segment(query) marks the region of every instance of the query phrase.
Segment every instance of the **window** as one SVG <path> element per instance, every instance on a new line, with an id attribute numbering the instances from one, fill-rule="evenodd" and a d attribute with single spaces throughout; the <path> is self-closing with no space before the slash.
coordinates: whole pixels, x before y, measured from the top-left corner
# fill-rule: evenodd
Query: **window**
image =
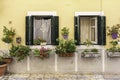
<path id="1" fill-rule="evenodd" d="M 58 22 L 58 16 L 48 15 L 28 15 L 30 16 L 26 16 L 26 45 L 32 45 L 34 44 L 34 40 L 39 39 L 45 40 L 47 43 L 48 44 L 50 44 L 55 45 L 59 43 L 55 40 L 57 39 L 59 35 L 59 31 L 58 28 L 59 30 L 58 25 L 59 25 Z"/>
<path id="2" fill-rule="evenodd" d="M 97 43 L 97 17 L 80 17 L 80 24 L 81 28 L 80 29 L 81 39 L 81 43 L 82 45 L 84 41 L 85 42 L 87 39 L 94 43 Z"/>
<path id="3" fill-rule="evenodd" d="M 74 34 L 75 40 L 78 42 L 75 44 L 79 44 L 77 45 L 82 44 L 84 43 L 82 42 L 84 42 L 88 39 L 89 40 L 93 43 L 99 45 L 105 45 L 106 43 L 106 32 L 105 27 L 106 29 L 105 24 L 105 16 L 102 16 L 98 14 L 97 15 L 93 14 L 94 15 L 88 14 L 90 15 L 81 14 L 83 15 L 79 15 L 75 16 L 74 23 L 75 25 L 74 30 L 75 28 Z"/>

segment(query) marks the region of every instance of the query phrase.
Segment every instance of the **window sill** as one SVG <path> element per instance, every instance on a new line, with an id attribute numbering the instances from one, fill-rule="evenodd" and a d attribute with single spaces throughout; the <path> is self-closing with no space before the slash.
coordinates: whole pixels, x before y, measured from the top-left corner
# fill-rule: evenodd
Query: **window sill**
<path id="1" fill-rule="evenodd" d="M 55 45 L 34 45 L 29 47 L 32 49 L 38 48 L 38 49 L 42 47 L 53 49 L 55 49 Z"/>
<path id="2" fill-rule="evenodd" d="M 87 49 L 85 48 L 90 49 L 94 48 L 99 49 L 105 49 L 105 46 L 99 45 L 92 45 L 88 47 L 89 46 L 83 45 L 79 45 L 81 46 L 77 46 L 77 49 Z"/>

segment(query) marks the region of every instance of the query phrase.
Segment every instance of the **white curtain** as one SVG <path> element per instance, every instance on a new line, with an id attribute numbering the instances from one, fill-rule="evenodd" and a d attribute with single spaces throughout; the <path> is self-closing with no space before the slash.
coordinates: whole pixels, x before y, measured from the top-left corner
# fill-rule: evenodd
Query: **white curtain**
<path id="1" fill-rule="evenodd" d="M 81 43 L 85 42 L 87 38 L 89 41 L 90 39 L 90 21 L 89 17 L 81 17 L 80 20 L 80 27 L 81 31 L 80 32 L 81 36 L 80 34 L 81 38 Z"/>
<path id="2" fill-rule="evenodd" d="M 40 18 L 34 18 L 34 39 L 38 39 L 39 38 L 45 40 L 46 40 L 47 44 L 51 44 L 51 19 L 43 19 L 45 18 L 41 19 L 42 18 L 38 19 Z"/>

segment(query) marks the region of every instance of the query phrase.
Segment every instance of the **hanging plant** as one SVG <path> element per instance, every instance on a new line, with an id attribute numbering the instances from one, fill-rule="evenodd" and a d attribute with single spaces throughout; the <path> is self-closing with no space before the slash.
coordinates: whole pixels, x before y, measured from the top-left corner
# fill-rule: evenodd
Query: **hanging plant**
<path id="1" fill-rule="evenodd" d="M 61 33 L 64 39 L 68 39 L 69 29 L 69 28 L 64 27 L 61 29 Z"/>
<path id="2" fill-rule="evenodd" d="M 120 24 L 116 24 L 118 25 L 114 25 L 111 27 L 107 27 L 108 31 L 107 30 L 107 35 L 109 35 L 113 38 L 111 39 L 117 39 L 119 37 L 120 33 L 119 34 L 120 30 Z"/>
<path id="3" fill-rule="evenodd" d="M 15 30 L 11 28 L 11 29 L 6 28 L 6 26 L 2 26 L 4 27 L 3 32 L 4 37 L 2 39 L 3 42 L 8 43 L 12 43 L 13 39 L 13 38 L 15 35 Z"/>

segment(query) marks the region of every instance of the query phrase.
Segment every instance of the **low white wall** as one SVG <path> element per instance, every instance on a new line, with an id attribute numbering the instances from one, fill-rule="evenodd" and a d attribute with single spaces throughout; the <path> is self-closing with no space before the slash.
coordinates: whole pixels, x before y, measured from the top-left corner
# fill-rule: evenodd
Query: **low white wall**
<path id="1" fill-rule="evenodd" d="M 100 49 L 101 55 L 101 57 L 97 58 L 82 58 L 81 55 L 82 50 L 84 49 L 84 47 L 82 47 L 83 49 L 79 48 L 81 47 L 77 47 L 77 52 L 76 52 L 74 57 L 59 57 L 57 54 L 56 55 L 54 51 L 51 53 L 49 58 L 48 59 L 44 59 L 42 60 L 38 57 L 34 56 L 32 52 L 31 51 L 30 56 L 23 60 L 24 61 L 19 62 L 14 58 L 13 62 L 8 66 L 8 71 L 14 73 L 46 73 L 63 72 L 63 73 L 70 72 L 77 72 L 84 73 L 88 72 L 88 73 L 92 72 L 97 73 L 120 73 L 119 64 L 120 66 L 120 58 L 110 58 L 106 56 L 108 55 L 106 55 L 104 47 Z"/>

